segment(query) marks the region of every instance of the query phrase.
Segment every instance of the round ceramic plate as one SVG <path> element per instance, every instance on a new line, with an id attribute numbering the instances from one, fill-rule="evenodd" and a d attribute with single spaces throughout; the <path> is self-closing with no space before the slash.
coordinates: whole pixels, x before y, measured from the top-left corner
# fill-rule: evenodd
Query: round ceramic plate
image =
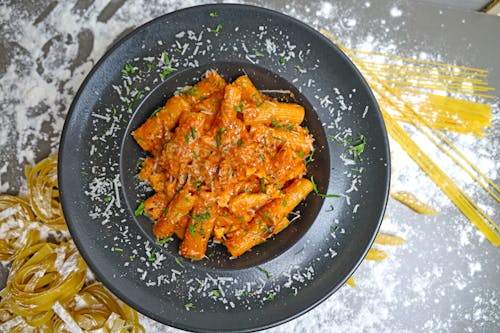
<path id="1" fill-rule="evenodd" d="M 373 241 L 385 209 L 389 185 L 389 156 L 387 136 L 377 104 L 362 76 L 341 51 L 315 30 L 292 18 L 266 9 L 240 5 L 209 5 L 185 9 L 158 18 L 140 27 L 119 42 L 96 64 L 77 94 L 66 119 L 59 155 L 59 178 L 62 206 L 71 233 L 81 253 L 97 277 L 120 298 L 144 314 L 168 325 L 195 331 L 249 331 L 273 326 L 298 316 L 321 302 L 341 286 L 361 261 Z M 135 178 L 141 161 L 146 156 L 132 140 L 130 133 L 142 123 L 180 87 L 195 84 L 208 69 L 215 69 L 229 82 L 246 73 L 260 90 L 271 90 L 275 98 L 294 101 L 306 107 L 306 119 L 304 123 L 315 137 L 315 150 L 308 164 L 308 177 L 313 177 L 318 188 L 298 207 L 295 221 L 278 235 L 233 261 L 223 246 L 210 243 L 205 260 L 193 262 L 178 255 L 178 240 L 157 244 L 152 233 L 152 220 L 134 213 L 139 203 L 151 194 L 151 190 Z M 290 90 L 293 94 L 282 94 L 279 90 Z"/>

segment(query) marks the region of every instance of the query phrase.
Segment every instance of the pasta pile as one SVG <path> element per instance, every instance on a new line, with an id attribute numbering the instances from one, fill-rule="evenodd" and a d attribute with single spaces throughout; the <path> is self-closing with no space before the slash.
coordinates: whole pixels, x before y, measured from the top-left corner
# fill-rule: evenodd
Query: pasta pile
<path id="1" fill-rule="evenodd" d="M 6 287 L 0 291 L 0 332 L 144 332 L 138 321 L 137 312 L 118 300 L 99 283 L 91 279 L 86 265 L 66 231 L 66 227 L 58 199 L 57 176 L 57 156 L 51 156 L 31 168 L 26 169 L 28 184 L 29 202 L 22 198 L 10 195 L 0 195 L 0 260 L 11 264 Z"/>
<path id="2" fill-rule="evenodd" d="M 175 233 L 181 239 L 180 254 L 195 261 L 204 258 L 209 239 L 213 236 L 214 241 L 223 243 L 233 257 L 239 256 L 287 227 L 289 223 L 287 216 L 313 189 L 312 181 L 302 178 L 306 171 L 305 161 L 312 150 L 313 137 L 306 129 L 300 126 L 304 118 L 304 108 L 298 104 L 278 102 L 260 93 L 247 76 L 240 76 L 230 85 L 214 71 L 208 71 L 203 79 L 194 86 L 169 99 L 163 108 L 154 113 L 148 120 L 131 134 L 141 148 L 151 154 L 142 164 L 139 177 L 152 185 L 156 193 L 145 201 L 142 205 L 146 214 L 156 222 L 152 230 L 158 238 L 167 238 Z"/>

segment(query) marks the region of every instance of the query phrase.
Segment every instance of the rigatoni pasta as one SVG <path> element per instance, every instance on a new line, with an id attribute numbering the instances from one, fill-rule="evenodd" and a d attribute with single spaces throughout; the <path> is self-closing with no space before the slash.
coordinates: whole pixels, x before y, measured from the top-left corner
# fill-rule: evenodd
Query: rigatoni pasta
<path id="1" fill-rule="evenodd" d="M 215 71 L 209 71 L 201 81 L 168 100 L 162 108 L 131 134 L 139 146 L 150 154 L 142 164 L 139 177 L 150 184 L 156 193 L 144 202 L 145 212 L 155 222 L 153 231 L 158 238 L 166 238 L 175 234 L 181 239 L 180 252 L 184 257 L 196 260 L 203 258 L 210 239 L 224 244 L 234 258 L 239 256 L 287 227 L 289 223 L 287 216 L 313 189 L 312 183 L 303 177 L 306 172 L 305 160 L 312 151 L 313 138 L 306 128 L 301 127 L 305 112 L 303 107 L 297 104 L 276 101 L 258 91 L 247 75 L 242 75 L 229 84 Z"/>

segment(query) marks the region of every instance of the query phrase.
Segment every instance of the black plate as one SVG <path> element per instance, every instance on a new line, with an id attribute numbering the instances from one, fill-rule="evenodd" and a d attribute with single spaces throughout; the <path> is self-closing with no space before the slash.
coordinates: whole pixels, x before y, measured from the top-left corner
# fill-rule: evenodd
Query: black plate
<path id="1" fill-rule="evenodd" d="M 70 109 L 63 132 L 59 160 L 59 182 L 63 209 L 71 233 L 82 255 L 100 280 L 118 296 L 141 312 L 165 324 L 188 330 L 205 331 L 248 331 L 273 326 L 298 316 L 318 304 L 341 286 L 361 261 L 372 242 L 383 216 L 389 188 L 389 153 L 386 132 L 378 106 L 362 76 L 341 51 L 315 30 L 285 15 L 261 8 L 241 5 L 209 5 L 185 9 L 158 18 L 140 27 L 116 44 L 98 63 L 85 80 Z M 177 240 L 163 246 L 154 243 L 150 222 L 146 217 L 133 215 L 137 204 L 152 192 L 136 180 L 137 162 L 144 154 L 131 139 L 130 132 L 137 127 L 178 88 L 196 82 L 207 69 L 215 69 L 229 81 L 244 73 L 248 74 L 259 89 L 293 91 L 293 97 L 277 92 L 274 97 L 294 100 L 306 107 L 306 125 L 316 138 L 314 158 L 308 168 L 308 176 L 313 176 L 320 193 L 341 194 L 340 198 L 312 194 L 299 206 L 300 217 L 274 238 L 232 261 L 222 246 L 213 244 L 209 247 L 207 259 L 192 263 L 178 255 Z M 353 161 L 353 154 L 341 139 L 359 138 L 362 133 L 367 140 L 360 159 Z"/>

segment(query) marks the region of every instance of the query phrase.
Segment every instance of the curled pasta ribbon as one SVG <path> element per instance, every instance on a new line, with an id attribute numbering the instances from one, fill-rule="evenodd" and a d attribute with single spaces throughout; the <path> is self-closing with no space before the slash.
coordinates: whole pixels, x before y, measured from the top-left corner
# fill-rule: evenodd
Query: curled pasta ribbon
<path id="1" fill-rule="evenodd" d="M 61 206 L 59 200 L 59 194 L 57 178 L 57 155 L 53 155 L 41 161 L 33 167 L 27 166 L 25 170 L 28 185 L 29 197 L 31 206 L 37 217 L 43 222 L 55 230 L 66 230 L 67 228 L 62 212 Z"/>
<path id="2" fill-rule="evenodd" d="M 42 242 L 31 246 L 22 251 L 13 262 L 6 287 L 0 294 L 7 305 L 13 313 L 24 318 L 29 325 L 36 327 L 46 324 L 52 317 L 54 313 L 51 306 L 57 301 L 64 302 L 72 298 L 82 287 L 85 281 L 87 266 L 78 253 L 73 243 L 69 242 L 58 245 L 52 243 Z"/>
<path id="3" fill-rule="evenodd" d="M 24 247 L 37 241 L 39 237 L 39 232 L 33 229 L 27 230 L 26 228 L 27 224 L 35 218 L 28 202 L 20 197 L 5 194 L 0 196 L 0 261 L 12 261 L 15 257 Z"/>
<path id="4" fill-rule="evenodd" d="M 57 311 L 58 317 L 54 322 L 54 328 L 60 327 L 63 323 L 67 326 L 77 325 L 82 330 L 86 332 L 124 332 L 135 333 L 144 332 L 144 328 L 139 323 L 137 312 L 125 304 L 114 297 L 108 290 L 103 287 L 101 283 L 95 282 L 85 287 L 78 293 L 74 297 L 71 301 L 67 302 L 65 308 L 66 314 L 61 315 L 61 310 Z M 72 321 L 72 324 L 67 323 Z"/>

